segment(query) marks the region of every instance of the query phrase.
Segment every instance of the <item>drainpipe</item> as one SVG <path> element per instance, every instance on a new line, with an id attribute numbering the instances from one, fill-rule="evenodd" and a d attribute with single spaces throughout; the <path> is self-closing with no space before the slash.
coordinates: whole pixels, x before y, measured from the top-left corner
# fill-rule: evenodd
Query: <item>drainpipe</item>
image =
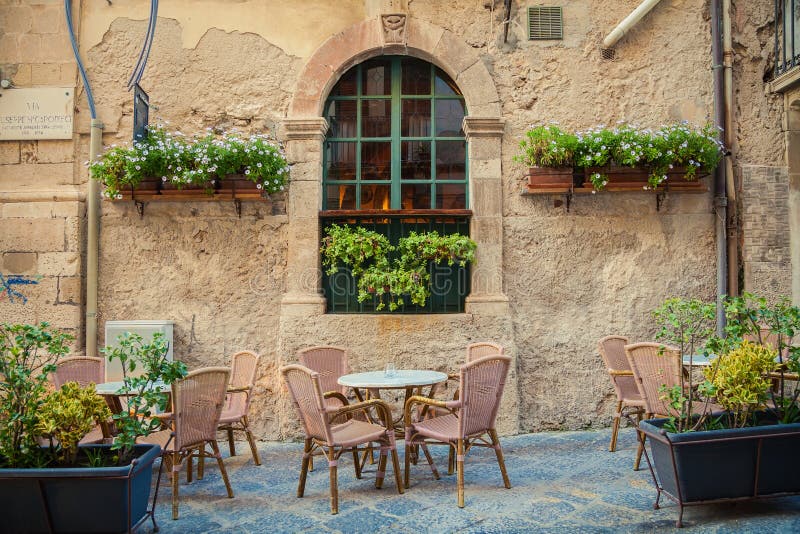
<path id="1" fill-rule="evenodd" d="M 739 241 L 736 195 L 737 195 L 733 165 L 735 160 L 735 129 L 733 109 L 733 84 L 732 69 L 734 58 L 732 42 L 731 15 L 731 0 L 723 0 L 723 50 L 724 72 L 725 102 L 725 119 L 724 142 L 728 153 L 724 159 L 726 175 L 726 186 L 729 203 L 728 215 L 729 219 L 727 240 L 728 258 L 728 295 L 735 296 L 739 295 L 739 252 L 738 247 Z"/>
<path id="2" fill-rule="evenodd" d="M 716 299 L 717 335 L 722 336 L 725 328 L 724 298 L 727 292 L 728 280 L 727 233 L 727 194 L 726 165 L 722 164 L 717 166 L 714 173 L 714 206 L 716 235 L 717 279 Z M 725 89 L 723 65 L 721 0 L 711 0 L 712 61 L 713 90 L 714 100 L 714 125 L 719 129 L 724 128 L 726 115 L 725 104 Z M 727 135 L 723 136 L 718 129 L 720 138 L 724 140 Z"/>
<path id="3" fill-rule="evenodd" d="M 99 248 L 99 201 L 99 183 L 89 177 L 86 201 L 87 205 L 86 281 L 85 324 L 85 355 L 90 356 L 97 356 L 97 307 Z M 80 56 L 78 45 L 73 25 L 72 6 L 72 0 L 64 0 L 64 6 L 66 22 L 72 48 L 79 72 L 86 94 L 91 120 L 89 155 L 89 161 L 93 162 L 101 152 L 103 125 L 97 117 L 93 95 L 86 71 Z"/>
<path id="4" fill-rule="evenodd" d="M 612 48 L 624 35 L 658 4 L 660 0 L 644 0 L 638 7 L 619 23 L 617 27 L 604 39 L 602 44 L 603 48 L 608 49 Z"/>

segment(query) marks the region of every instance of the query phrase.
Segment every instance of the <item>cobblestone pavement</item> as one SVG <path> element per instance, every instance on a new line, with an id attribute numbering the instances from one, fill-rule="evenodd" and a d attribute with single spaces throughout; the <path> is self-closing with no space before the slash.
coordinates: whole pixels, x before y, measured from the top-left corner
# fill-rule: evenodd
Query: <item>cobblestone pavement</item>
<path id="1" fill-rule="evenodd" d="M 652 509 L 656 493 L 648 469 L 631 470 L 636 447 L 634 431 L 622 428 L 617 453 L 607 452 L 610 431 L 550 432 L 501 438 L 512 487 L 505 490 L 492 449 L 474 449 L 467 455 L 465 471 L 466 508 L 456 507 L 456 476 L 446 476 L 446 449 L 431 448 L 442 478 L 436 482 L 426 464 L 412 465 L 410 487 L 403 496 L 396 493 L 390 466 L 383 489 L 374 489 L 375 465 L 366 467 L 362 480 L 355 479 L 351 455 L 343 455 L 339 462 L 339 515 L 330 515 L 327 464 L 316 458 L 316 470 L 309 474 L 304 498 L 295 497 L 302 450 L 302 443 L 260 443 L 263 466 L 255 466 L 245 443 L 238 444 L 236 457 L 227 457 L 227 444 L 220 443 L 236 497 L 228 500 L 217 467 L 207 462 L 205 479 L 186 484 L 183 472 L 181 477 L 180 519 L 172 521 L 169 484 L 162 485 L 156 514 L 161 533 L 197 533 L 320 532 L 367 533 L 378 532 L 455 532 L 478 533 L 511 532 L 648 532 L 674 530 L 678 507 L 666 499 L 659 510 Z M 684 527 L 680 532 L 732 532 L 777 533 L 800 532 L 800 497 L 784 497 L 756 502 L 688 507 L 684 515 Z M 150 522 L 139 532 L 151 532 Z"/>

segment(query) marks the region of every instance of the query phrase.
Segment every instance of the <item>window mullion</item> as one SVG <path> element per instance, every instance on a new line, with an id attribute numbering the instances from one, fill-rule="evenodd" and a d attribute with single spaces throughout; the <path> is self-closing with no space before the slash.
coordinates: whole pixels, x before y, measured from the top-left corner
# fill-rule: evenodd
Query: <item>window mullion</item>
<path id="1" fill-rule="evenodd" d="M 431 113 L 430 121 L 431 125 L 431 148 L 430 152 L 431 156 L 430 167 L 431 184 L 430 197 L 430 208 L 436 208 L 436 188 L 437 180 L 435 163 L 436 159 L 436 99 L 432 96 L 430 105 Z M 436 74 L 434 65 L 431 63 L 431 87 L 430 91 L 431 95 L 435 95 L 435 80 Z"/>
<path id="2" fill-rule="evenodd" d="M 401 118 L 402 108 L 400 95 L 401 93 L 401 65 L 399 56 L 392 59 L 391 68 L 391 139 L 391 209 L 399 209 L 402 207 L 401 200 L 401 170 L 402 172 L 401 160 L 402 156 L 400 139 L 401 135 Z"/>
<path id="3" fill-rule="evenodd" d="M 362 65 L 358 65 L 357 70 L 356 97 L 356 155 L 356 167 L 355 174 L 356 180 L 355 203 L 356 209 L 361 209 L 361 164 L 362 142 L 361 138 L 362 134 L 361 124 L 362 120 L 362 102 L 361 98 L 362 94 Z"/>

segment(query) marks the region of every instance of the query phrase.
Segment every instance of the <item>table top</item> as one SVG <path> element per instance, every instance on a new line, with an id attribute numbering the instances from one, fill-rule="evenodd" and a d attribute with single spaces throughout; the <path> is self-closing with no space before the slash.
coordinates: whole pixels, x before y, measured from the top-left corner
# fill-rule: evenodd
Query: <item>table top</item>
<path id="1" fill-rule="evenodd" d="M 378 371 L 355 373 L 341 376 L 338 380 L 338 384 L 349 387 L 364 388 L 388 389 L 430 385 L 442 382 L 447 379 L 447 374 L 441 372 L 426 370 L 396 370 L 393 376 L 386 376 L 384 371 Z"/>
<path id="2" fill-rule="evenodd" d="M 683 355 L 682 362 L 684 366 L 705 367 L 710 365 L 710 360 L 716 356 L 713 355 L 707 356 L 697 354 L 699 355 Z"/>
<path id="3" fill-rule="evenodd" d="M 124 387 L 124 381 L 113 381 L 97 384 L 96 385 L 96 392 L 101 395 L 118 395 L 120 390 Z M 167 392 L 171 391 L 171 385 L 160 382 L 154 384 L 154 389 L 160 392 Z M 123 395 L 129 395 L 127 392 Z"/>

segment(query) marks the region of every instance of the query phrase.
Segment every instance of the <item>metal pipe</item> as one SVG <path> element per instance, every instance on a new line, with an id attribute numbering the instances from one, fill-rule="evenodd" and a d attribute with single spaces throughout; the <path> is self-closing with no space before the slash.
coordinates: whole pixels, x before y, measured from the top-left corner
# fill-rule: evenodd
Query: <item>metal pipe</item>
<path id="1" fill-rule="evenodd" d="M 99 181 L 89 178 L 86 202 L 87 206 L 86 291 L 85 316 L 85 351 L 87 356 L 97 356 L 97 306 L 98 284 L 99 254 L 99 227 L 100 217 L 99 210 L 100 206 Z M 101 152 L 102 144 L 103 123 L 98 119 L 91 119 L 89 154 L 89 161 L 93 163 Z"/>
<path id="2" fill-rule="evenodd" d="M 602 44 L 603 48 L 611 48 L 634 26 L 660 2 L 660 0 L 644 0 L 641 4 L 624 19 L 605 38 Z"/>
<path id="3" fill-rule="evenodd" d="M 728 227 L 727 246 L 728 268 L 728 295 L 736 297 L 739 293 L 739 233 L 737 195 L 734 167 L 736 156 L 737 146 L 735 118 L 733 111 L 734 100 L 733 91 L 733 71 L 734 53 L 732 43 L 731 8 L 731 0 L 723 0 L 722 16 L 723 20 L 723 29 L 722 33 L 723 41 L 724 80 L 725 96 L 725 110 L 724 143 L 728 152 L 724 159 L 726 178 L 726 189 L 729 203 L 728 212 Z"/>
<path id="4" fill-rule="evenodd" d="M 726 320 L 724 310 L 724 301 L 727 290 L 728 280 L 727 233 L 727 209 L 726 178 L 725 165 L 718 165 L 714 173 L 714 202 L 716 237 L 717 276 L 716 293 L 716 300 L 717 334 L 723 337 Z M 714 123 L 722 140 L 722 130 L 725 126 L 725 101 L 722 38 L 721 32 L 722 28 L 721 0 L 711 0 L 712 63 L 714 106 Z"/>

